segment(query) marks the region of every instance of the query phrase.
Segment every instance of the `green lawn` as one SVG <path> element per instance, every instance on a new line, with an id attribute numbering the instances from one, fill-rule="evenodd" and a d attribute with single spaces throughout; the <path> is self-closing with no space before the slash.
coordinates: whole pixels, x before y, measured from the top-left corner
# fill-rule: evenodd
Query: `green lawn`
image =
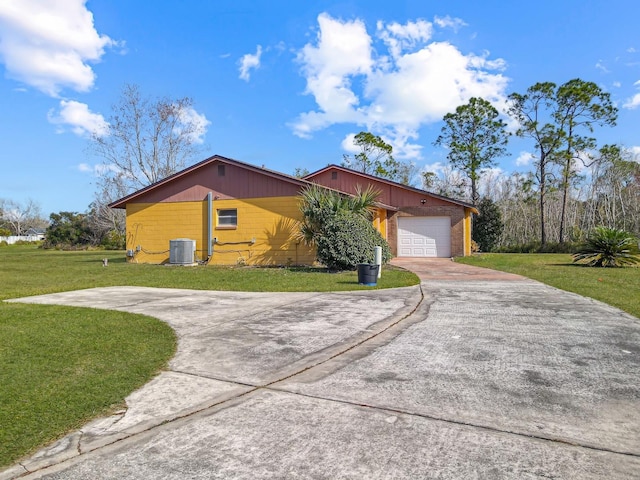
<path id="1" fill-rule="evenodd" d="M 158 265 L 132 264 L 125 262 L 124 252 L 107 252 L 103 251 L 81 252 L 44 251 L 31 246 L 0 247 L 0 276 L 12 280 L 3 282 L 0 288 L 0 299 L 104 286 L 122 285 L 213 290 L 257 291 L 287 292 L 292 291 L 339 291 L 410 286 L 418 284 L 419 280 L 414 274 L 391 266 L 385 266 L 377 287 L 358 286 L 356 272 L 327 273 L 324 269 L 312 268 L 270 268 L 205 266 L 189 267 Z M 109 258 L 108 267 L 102 267 L 101 258 Z"/>
<path id="2" fill-rule="evenodd" d="M 474 256 L 461 258 L 457 260 L 462 263 L 478 266 L 519 274 L 558 288 L 596 299 L 621 309 L 635 316 L 640 318 L 640 268 L 635 267 L 615 268 L 595 268 L 573 264 L 571 255 L 565 254 L 483 254 Z"/>
<path id="3" fill-rule="evenodd" d="M 164 323 L 153 318 L 120 312 L 90 309 L 6 303 L 0 302 L 0 462 L 0 467 L 9 465 L 98 416 L 103 416 L 123 406 L 125 396 L 145 383 L 166 366 L 175 351 L 176 341 L 173 331 Z M 398 268 L 385 267 L 377 287 L 358 286 L 356 272 L 328 273 L 322 269 L 304 268 L 225 268 L 209 266 L 181 267 L 129 264 L 125 262 L 124 252 L 75 252 L 45 251 L 32 246 L 0 247 L 0 300 L 95 287 L 122 285 L 217 290 L 274 291 L 337 291 L 408 286 L 420 283 L 415 275 Z M 109 258 L 109 267 L 102 267 L 102 258 Z"/>
<path id="4" fill-rule="evenodd" d="M 146 316 L 92 309 L 0 303 L 0 428 L 0 466 L 7 466 L 41 446 L 58 438 L 70 430 L 78 428 L 92 418 L 105 415 L 123 406 L 123 400 L 130 393 L 147 382 L 164 366 L 175 351 L 175 337 L 170 327 L 164 323 Z"/>

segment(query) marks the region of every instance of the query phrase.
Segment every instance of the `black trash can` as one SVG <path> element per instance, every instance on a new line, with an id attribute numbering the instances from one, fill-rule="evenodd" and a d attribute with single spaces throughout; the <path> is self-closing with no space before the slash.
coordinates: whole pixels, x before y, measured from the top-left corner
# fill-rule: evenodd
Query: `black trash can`
<path id="1" fill-rule="evenodd" d="M 362 263 L 357 265 L 358 277 L 358 283 L 362 285 L 369 286 L 377 286 L 378 270 L 379 265 L 375 264 Z"/>

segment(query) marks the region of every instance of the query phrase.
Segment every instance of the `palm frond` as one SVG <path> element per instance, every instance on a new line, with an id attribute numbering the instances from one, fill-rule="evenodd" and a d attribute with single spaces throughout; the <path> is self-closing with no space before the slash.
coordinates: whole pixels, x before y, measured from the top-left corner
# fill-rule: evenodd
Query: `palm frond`
<path id="1" fill-rule="evenodd" d="M 601 226 L 596 228 L 588 238 L 584 246 L 577 252 L 573 256 L 574 263 L 584 262 L 586 265 L 594 267 L 615 267 L 628 265 L 632 265 L 640 263 L 640 251 L 637 239 L 627 232 L 620 230 Z"/>

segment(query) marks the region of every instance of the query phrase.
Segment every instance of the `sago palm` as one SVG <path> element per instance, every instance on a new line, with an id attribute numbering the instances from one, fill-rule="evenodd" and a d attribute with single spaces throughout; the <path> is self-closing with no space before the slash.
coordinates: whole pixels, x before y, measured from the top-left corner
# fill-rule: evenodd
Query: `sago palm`
<path id="1" fill-rule="evenodd" d="M 633 236 L 625 231 L 601 226 L 596 228 L 587 239 L 586 243 L 573 257 L 574 263 L 579 262 L 584 262 L 588 265 L 594 267 L 612 267 L 637 264 L 640 263 L 640 251 L 638 245 L 638 240 Z"/>
<path id="2" fill-rule="evenodd" d="M 309 245 L 313 245 L 317 236 L 321 231 L 324 224 L 329 220 L 344 212 L 356 214 L 371 220 L 375 209 L 374 205 L 379 193 L 370 186 L 364 191 L 358 188 L 355 195 L 348 195 L 316 185 L 310 185 L 303 190 L 301 194 L 300 210 L 303 216 L 299 230 L 300 238 Z"/>

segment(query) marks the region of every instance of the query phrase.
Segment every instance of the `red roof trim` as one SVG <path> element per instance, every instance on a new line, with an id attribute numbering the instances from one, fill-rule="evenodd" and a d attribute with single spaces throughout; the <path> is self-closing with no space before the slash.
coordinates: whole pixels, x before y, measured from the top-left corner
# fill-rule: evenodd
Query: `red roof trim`
<path id="1" fill-rule="evenodd" d="M 156 189 L 176 179 L 217 161 L 235 166 L 256 172 L 291 183 L 301 186 L 306 186 L 312 184 L 309 181 L 271 170 L 254 166 L 243 162 L 218 155 L 217 154 L 182 170 L 155 183 L 143 188 L 109 204 L 109 208 L 125 208 L 126 204 L 132 200 L 140 196 Z"/>
<path id="2" fill-rule="evenodd" d="M 365 178 L 382 182 L 394 186 L 419 193 L 431 195 L 430 196 L 454 203 L 471 209 L 477 213 L 477 209 L 472 204 L 440 195 L 424 190 L 409 186 L 387 179 L 368 174 L 337 165 L 333 164 L 311 173 L 303 177 L 303 180 L 307 180 L 319 174 L 332 169 L 336 169 L 357 175 Z"/>
<path id="3" fill-rule="evenodd" d="M 422 193 L 473 209 L 473 211 L 478 212 L 472 205 L 446 197 L 408 186 L 382 178 L 366 174 L 336 165 L 331 165 L 310 174 L 302 178 L 302 179 L 272 170 L 255 166 L 244 162 L 218 155 L 214 155 L 206 159 L 165 178 L 155 183 L 143 188 L 109 204 L 109 208 L 125 208 L 127 203 L 142 195 L 154 190 L 183 176 L 193 172 L 205 166 L 215 162 L 220 162 L 236 166 L 274 178 L 282 180 L 302 187 L 312 185 L 316 185 L 346 195 L 352 195 L 324 185 L 317 184 L 307 179 L 327 170 L 334 168 L 402 188 Z M 397 207 L 392 206 L 376 202 L 379 207 L 392 211 L 398 211 Z"/>

